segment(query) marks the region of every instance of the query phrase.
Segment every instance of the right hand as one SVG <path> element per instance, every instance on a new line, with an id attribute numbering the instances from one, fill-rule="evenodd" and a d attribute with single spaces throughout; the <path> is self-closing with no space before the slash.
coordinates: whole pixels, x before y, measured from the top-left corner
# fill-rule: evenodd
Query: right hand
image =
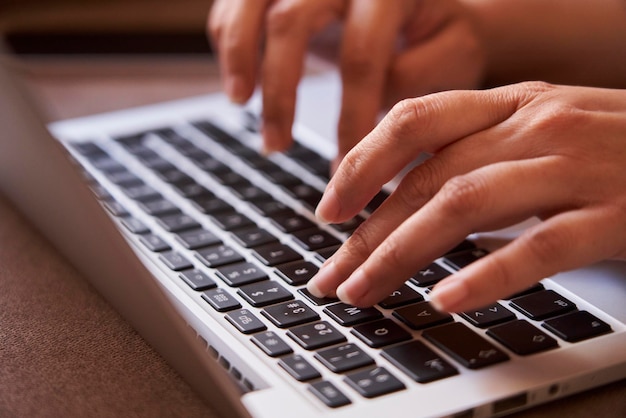
<path id="1" fill-rule="evenodd" d="M 303 63 L 310 39 L 332 22 L 344 23 L 340 43 L 339 63 L 343 84 L 343 96 L 338 132 L 338 161 L 375 126 L 379 111 L 401 99 L 447 89 L 466 89 L 478 87 L 482 80 L 485 64 L 484 52 L 468 10 L 459 0 L 399 0 L 389 1 L 343 0 L 216 0 L 208 24 L 211 38 L 219 54 L 225 91 L 234 102 L 242 103 L 250 99 L 259 77 L 263 95 L 263 132 L 265 151 L 282 151 L 292 145 L 291 129 L 294 117 L 297 87 L 303 72 Z M 264 52 L 261 65 L 260 51 L 262 42 Z"/>

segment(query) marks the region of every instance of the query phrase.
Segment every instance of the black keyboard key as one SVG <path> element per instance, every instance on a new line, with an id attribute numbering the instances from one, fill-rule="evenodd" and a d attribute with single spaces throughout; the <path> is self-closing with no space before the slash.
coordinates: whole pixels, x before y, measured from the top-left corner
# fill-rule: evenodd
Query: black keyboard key
<path id="1" fill-rule="evenodd" d="M 296 261 L 276 266 L 276 271 L 279 277 L 280 277 L 287 283 L 293 286 L 298 286 L 306 284 L 319 270 L 317 266 L 310 262 L 303 260 Z"/>
<path id="2" fill-rule="evenodd" d="M 107 156 L 102 156 L 99 158 L 96 156 L 90 156 L 89 158 L 93 166 L 97 169 L 103 172 L 110 174 L 110 173 L 126 171 L 126 168 L 118 162 L 111 158 Z"/>
<path id="3" fill-rule="evenodd" d="M 422 335 L 428 340 L 447 353 L 464 366 L 471 369 L 478 369 L 508 360 L 510 358 L 505 353 L 498 348 L 463 324 L 456 322 L 425 330 Z"/>
<path id="4" fill-rule="evenodd" d="M 184 246 L 188 249 L 193 250 L 211 245 L 215 245 L 221 243 L 221 241 L 216 235 L 211 232 L 201 228 L 187 231 L 183 231 L 176 235 L 176 239 Z"/>
<path id="5" fill-rule="evenodd" d="M 105 201 L 104 203 L 103 201 L 103 205 L 113 216 L 120 217 L 124 217 L 129 215 L 129 213 L 123 205 L 118 202 L 114 201 Z"/>
<path id="6" fill-rule="evenodd" d="M 400 308 L 393 312 L 393 315 L 400 320 L 413 329 L 418 330 L 453 321 L 452 316 L 446 313 L 438 311 L 428 302 L 421 302 L 416 304 Z"/>
<path id="7" fill-rule="evenodd" d="M 88 141 L 83 142 L 75 142 L 71 143 L 71 147 L 81 154 L 85 156 L 94 155 L 106 155 L 102 148 L 95 143 Z"/>
<path id="8" fill-rule="evenodd" d="M 503 298 L 506 299 L 513 299 L 518 297 L 523 296 L 536 292 L 546 289 L 545 288 L 541 283 L 537 283 L 527 288 L 510 296 Z"/>
<path id="9" fill-rule="evenodd" d="M 245 177 L 238 173 L 229 170 L 224 172 L 210 172 L 215 179 L 221 184 L 225 186 L 231 187 L 235 187 L 241 185 L 246 185 L 250 183 Z"/>
<path id="10" fill-rule="evenodd" d="M 177 184 L 173 185 L 175 191 L 185 198 L 191 198 L 203 196 L 210 195 L 210 192 L 203 186 L 194 182 L 189 182 L 191 183 Z"/>
<path id="11" fill-rule="evenodd" d="M 319 298 L 312 295 L 306 288 L 302 288 L 297 291 L 305 297 L 305 298 L 316 306 L 321 306 L 333 303 L 339 302 L 339 299 L 331 297 L 329 297 Z"/>
<path id="12" fill-rule="evenodd" d="M 528 295 L 516 298 L 511 301 L 511 306 L 530 318 L 535 320 L 539 320 L 563 314 L 576 309 L 576 305 L 572 302 L 552 290 L 543 290 L 543 291 L 532 293 Z"/>
<path id="13" fill-rule="evenodd" d="M 172 270 L 177 271 L 192 268 L 193 264 L 187 259 L 183 256 L 177 252 L 173 251 L 169 251 L 160 254 L 159 258 L 166 266 Z"/>
<path id="14" fill-rule="evenodd" d="M 412 338 L 411 334 L 391 319 L 384 319 L 377 321 L 355 326 L 351 331 L 352 334 L 356 336 L 370 347 L 377 348 L 409 340 Z"/>
<path id="15" fill-rule="evenodd" d="M 208 275 L 200 270 L 196 269 L 189 269 L 181 272 L 179 277 L 193 289 L 198 291 L 205 290 L 217 287 L 215 281 L 211 279 Z"/>
<path id="16" fill-rule="evenodd" d="M 344 381 L 361 395 L 366 398 L 372 398 L 380 396 L 405 389 L 405 385 L 383 367 L 378 367 L 374 369 L 357 372 L 347 375 Z"/>
<path id="17" fill-rule="evenodd" d="M 487 332 L 488 335 L 495 339 L 515 353 L 519 355 L 530 355 L 542 351 L 558 347 L 557 341 L 528 322 L 523 320 L 516 320 L 511 322 L 492 327 Z"/>
<path id="18" fill-rule="evenodd" d="M 192 217 L 186 214 L 182 213 L 178 213 L 176 214 L 168 215 L 158 218 L 158 222 L 163 228 L 169 232 L 178 232 L 186 230 L 200 227 L 200 224 Z"/>
<path id="19" fill-rule="evenodd" d="M 219 267 L 216 272 L 217 276 L 228 285 L 233 287 L 237 287 L 261 281 L 267 280 L 268 278 L 267 274 L 258 266 L 249 262 L 240 262 L 233 264 Z"/>
<path id="20" fill-rule="evenodd" d="M 236 241 L 241 245 L 247 248 L 250 248 L 278 241 L 276 237 L 266 230 L 255 226 L 256 227 L 247 228 L 240 230 L 234 231 L 233 235 Z"/>
<path id="21" fill-rule="evenodd" d="M 474 242 L 467 240 L 463 240 L 458 244 L 450 250 L 445 253 L 446 254 L 452 254 L 454 253 L 476 249 L 476 245 Z"/>
<path id="22" fill-rule="evenodd" d="M 206 291 L 202 294 L 202 298 L 210 304 L 216 311 L 221 312 L 225 312 L 240 308 L 241 306 L 239 302 L 234 298 L 226 291 L 220 288 L 215 288 Z"/>
<path id="23" fill-rule="evenodd" d="M 350 233 L 357 229 L 359 225 L 365 221 L 361 216 L 355 216 L 349 220 L 339 224 L 329 224 L 332 228 L 340 232 Z"/>
<path id="24" fill-rule="evenodd" d="M 285 302 L 265 308 L 262 312 L 263 315 L 270 320 L 277 326 L 281 328 L 286 328 L 314 321 L 319 320 L 319 315 L 313 310 L 302 302 L 297 300 L 293 301 Z"/>
<path id="25" fill-rule="evenodd" d="M 380 302 L 379 301 L 379 306 L 385 309 L 392 309 L 423 301 L 424 299 L 422 295 L 405 284 L 395 291 L 393 292 L 386 298 Z"/>
<path id="26" fill-rule="evenodd" d="M 319 261 L 324 262 L 332 256 L 340 247 L 338 244 L 337 246 L 329 247 L 319 250 L 316 252 L 315 256 Z"/>
<path id="27" fill-rule="evenodd" d="M 246 201 L 268 201 L 272 199 L 271 195 L 260 188 L 251 184 L 245 185 L 239 185 L 236 187 L 231 188 L 232 192 L 239 198 Z"/>
<path id="28" fill-rule="evenodd" d="M 271 167 L 268 169 L 264 170 L 260 173 L 271 182 L 278 185 L 289 188 L 298 185 L 303 183 L 299 178 L 292 174 L 281 169 L 280 170 L 276 170 Z"/>
<path id="29" fill-rule="evenodd" d="M 118 171 L 107 174 L 107 178 L 112 182 L 117 185 L 121 187 L 126 187 L 135 186 L 143 184 L 142 180 L 134 174 L 127 170 L 121 170 L 123 171 Z"/>
<path id="30" fill-rule="evenodd" d="M 90 184 L 90 189 L 94 195 L 95 195 L 98 200 L 112 200 L 112 197 L 110 193 L 102 186 L 98 184 L 92 184 L 91 186 Z"/>
<path id="31" fill-rule="evenodd" d="M 444 263 L 449 266 L 456 270 L 459 270 L 463 268 L 488 254 L 486 250 L 480 249 L 473 249 L 445 255 L 443 259 Z"/>
<path id="32" fill-rule="evenodd" d="M 238 310 L 229 312 L 225 315 L 226 319 L 238 329 L 241 333 L 248 334 L 264 331 L 266 327 L 261 320 L 260 320 L 251 312 L 247 309 L 240 309 Z"/>
<path id="33" fill-rule="evenodd" d="M 346 341 L 346 337 L 325 321 L 302 325 L 290 329 L 287 334 L 291 338 L 295 341 L 302 347 L 307 350 L 313 350 L 324 347 L 344 342 Z"/>
<path id="34" fill-rule="evenodd" d="M 309 251 L 313 251 L 328 247 L 340 245 L 342 242 L 327 232 L 318 228 L 309 229 L 295 232 L 292 234 L 297 244 L 304 249 Z"/>
<path id="35" fill-rule="evenodd" d="M 228 231 L 233 231 L 255 225 L 249 218 L 242 214 L 237 212 L 225 212 L 223 213 L 215 214 L 211 216 L 211 217 L 214 222 L 220 229 Z"/>
<path id="36" fill-rule="evenodd" d="M 161 198 L 161 195 L 154 189 L 150 186 L 146 185 L 137 185 L 123 188 L 124 193 L 130 198 L 141 202 L 145 202 L 156 199 Z"/>
<path id="37" fill-rule="evenodd" d="M 290 346 L 281 339 L 275 332 L 271 331 L 267 331 L 262 333 L 256 334 L 251 338 L 252 342 L 264 351 L 268 356 L 272 357 L 276 357 L 292 353 L 293 351 Z"/>
<path id="38" fill-rule="evenodd" d="M 180 212 L 180 210 L 175 204 L 168 200 L 164 199 L 159 199 L 146 202 L 140 202 L 139 205 L 146 213 L 152 216 L 159 216 L 176 213 Z"/>
<path id="39" fill-rule="evenodd" d="M 362 308 L 357 307 L 343 303 L 337 303 L 339 304 L 332 305 L 325 308 L 324 311 L 342 326 L 351 326 L 379 319 L 383 317 L 382 313 L 374 307 Z"/>
<path id="40" fill-rule="evenodd" d="M 205 214 L 213 215 L 225 212 L 230 212 L 235 211 L 233 207 L 223 200 L 213 195 L 202 195 L 192 199 L 192 203 L 196 209 Z"/>
<path id="41" fill-rule="evenodd" d="M 389 193 L 386 192 L 381 190 L 382 191 L 378 192 L 366 206 L 366 210 L 371 213 L 375 211 L 389 196 Z"/>
<path id="42" fill-rule="evenodd" d="M 321 350 L 315 354 L 315 358 L 328 368 L 330 370 L 335 373 L 341 373 L 361 367 L 375 364 L 374 359 L 368 355 L 356 345 L 352 343 L 348 343 L 334 347 Z"/>
<path id="43" fill-rule="evenodd" d="M 420 287 L 426 287 L 431 286 L 435 284 L 445 278 L 452 274 L 452 273 L 436 263 L 433 263 L 418 272 L 409 280 L 414 284 Z"/>
<path id="44" fill-rule="evenodd" d="M 205 248 L 197 251 L 196 256 L 200 261 L 208 267 L 215 268 L 245 260 L 237 251 L 226 245 L 220 245 Z"/>
<path id="45" fill-rule="evenodd" d="M 144 234 L 139 239 L 142 244 L 151 251 L 155 252 L 159 252 L 164 251 L 171 249 L 171 247 L 160 237 L 154 234 Z"/>
<path id="46" fill-rule="evenodd" d="M 194 161 L 197 166 L 202 170 L 208 173 L 212 173 L 216 175 L 221 173 L 225 173 L 231 171 L 226 165 L 212 157 L 208 157 L 206 158 L 195 158 Z"/>
<path id="47" fill-rule="evenodd" d="M 279 365 L 293 377 L 299 381 L 306 381 L 319 378 L 321 375 L 318 370 L 314 367 L 302 356 L 295 354 L 295 355 L 284 357 L 279 361 Z"/>
<path id="48" fill-rule="evenodd" d="M 150 232 L 150 229 L 142 222 L 136 218 L 132 217 L 128 217 L 121 220 L 122 225 L 133 234 L 145 234 Z"/>
<path id="49" fill-rule="evenodd" d="M 310 385 L 308 389 L 312 393 L 326 405 L 331 408 L 336 408 L 347 405 L 351 403 L 350 399 L 343 394 L 334 384 L 328 381 L 320 381 Z"/>
<path id="50" fill-rule="evenodd" d="M 471 311 L 463 312 L 461 315 L 473 325 L 477 327 L 484 328 L 516 319 L 516 316 L 510 311 L 498 303 L 496 303 L 483 308 Z"/>
<path id="51" fill-rule="evenodd" d="M 310 209 L 313 210 L 315 209 L 320 201 L 322 196 L 322 192 L 313 187 L 306 184 L 298 184 L 292 186 L 284 187 L 285 191 L 293 197 L 301 202 Z"/>
<path id="52" fill-rule="evenodd" d="M 304 167 L 308 170 L 317 175 L 326 181 L 330 181 L 330 161 L 327 160 L 321 157 L 315 159 L 304 161 L 302 162 Z"/>
<path id="53" fill-rule="evenodd" d="M 300 230 L 309 229 L 315 226 L 313 222 L 302 216 L 295 213 L 295 212 L 292 211 L 288 212 L 279 212 L 271 216 L 272 223 L 282 232 L 288 233 L 292 233 Z"/>
<path id="54" fill-rule="evenodd" d="M 164 170 L 156 172 L 157 176 L 164 181 L 168 183 L 179 185 L 194 183 L 194 180 L 190 176 L 183 172 L 177 169 L 173 169 L 169 170 Z"/>
<path id="55" fill-rule="evenodd" d="M 294 298 L 293 295 L 281 286 L 275 281 L 268 280 L 243 286 L 239 289 L 238 294 L 254 307 L 260 307 L 278 303 L 290 300 Z"/>
<path id="56" fill-rule="evenodd" d="M 291 213 L 291 209 L 283 203 L 278 201 L 272 200 L 267 201 L 256 201 L 250 202 L 252 209 L 253 209 L 260 214 L 267 217 L 272 217 L 280 213 Z"/>
<path id="57" fill-rule="evenodd" d="M 611 326 L 590 313 L 586 311 L 576 311 L 562 316 L 545 321 L 543 326 L 547 329 L 566 341 L 571 342 L 576 342 L 591 338 L 600 335 L 612 332 Z"/>
<path id="58" fill-rule="evenodd" d="M 426 383 L 452 376 L 458 374 L 458 370 L 448 362 L 420 341 L 412 341 L 407 343 L 385 349 L 382 352 L 382 356 L 392 363 L 412 379 L 417 382 L 422 383 Z"/>
<path id="59" fill-rule="evenodd" d="M 302 258 L 301 255 L 291 248 L 281 243 L 271 243 L 256 247 L 253 251 L 253 255 L 259 259 L 264 264 L 268 266 L 274 266 L 298 260 Z"/>

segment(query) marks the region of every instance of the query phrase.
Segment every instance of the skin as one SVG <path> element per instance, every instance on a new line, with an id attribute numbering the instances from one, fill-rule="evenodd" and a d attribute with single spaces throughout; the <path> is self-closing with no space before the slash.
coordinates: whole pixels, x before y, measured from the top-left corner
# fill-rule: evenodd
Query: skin
<path id="1" fill-rule="evenodd" d="M 337 170 L 316 213 L 321 220 L 339 223 L 356 214 L 383 185 L 423 151 L 434 156 L 410 172 L 390 199 L 366 221 L 307 285 L 314 296 L 337 295 L 346 303 L 366 307 L 387 296 L 413 274 L 472 232 L 494 230 L 534 216 L 545 220 L 504 247 L 439 283 L 431 294 L 431 301 L 442 311 L 460 311 L 479 307 L 526 287 L 544 277 L 604 259 L 625 259 L 625 165 L 626 100 L 624 91 L 598 88 L 566 87 L 557 83 L 626 89 L 626 2 L 620 0 L 400 0 L 389 2 L 358 0 L 215 0 L 208 29 L 220 55 L 225 90 L 234 102 L 246 102 L 258 82 L 263 92 L 265 148 L 268 152 L 285 149 L 291 142 L 296 87 L 303 73 L 303 61 L 311 39 L 332 23 L 341 22 L 343 29 L 338 40 L 338 62 L 344 86 L 340 119 Z M 515 83 L 525 80 L 544 80 L 552 83 L 523 83 L 482 91 L 461 90 Z M 408 96 L 393 108 L 375 129 L 378 111 Z"/>
<path id="2" fill-rule="evenodd" d="M 503 247 L 444 280 L 435 287 L 430 297 L 438 309 L 454 312 L 477 308 L 527 287 L 545 277 L 605 259 L 626 259 L 626 92 L 621 90 L 558 86 L 535 81 L 482 91 L 451 91 L 402 101 L 345 157 L 331 181 L 317 209 L 318 217 L 328 222 L 342 222 L 357 214 L 379 189 L 421 152 L 432 153 L 431 158 L 408 173 L 390 198 L 356 231 L 308 284 L 309 291 L 320 296 L 335 293 L 342 301 L 357 306 L 369 306 L 384 298 L 415 273 L 471 233 L 499 229 L 537 215 L 545 220 Z M 368 169 L 376 163 L 377 170 Z"/>
<path id="3" fill-rule="evenodd" d="M 243 103 L 251 96 L 258 81 L 263 93 L 263 133 L 266 152 L 285 150 L 290 146 L 297 86 L 303 72 L 303 62 L 311 39 L 333 23 L 340 22 L 342 26 L 341 38 L 337 39 L 338 61 L 343 83 L 342 103 L 338 129 L 338 161 L 375 126 L 380 111 L 403 98 L 454 88 L 473 88 L 480 85 L 484 70 L 484 55 L 466 9 L 457 0 L 396 0 L 389 2 L 362 0 L 217 0 L 211 12 L 208 26 L 211 39 L 219 52 L 224 90 L 234 102 Z M 433 71 L 432 63 L 437 63 L 437 70 Z M 263 44 L 263 55 L 259 52 Z"/>

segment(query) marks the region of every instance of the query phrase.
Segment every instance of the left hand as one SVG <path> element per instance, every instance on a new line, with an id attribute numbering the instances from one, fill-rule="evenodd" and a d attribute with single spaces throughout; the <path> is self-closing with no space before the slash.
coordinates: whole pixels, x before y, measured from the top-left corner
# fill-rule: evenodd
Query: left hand
<path id="1" fill-rule="evenodd" d="M 501 248 L 440 282 L 431 293 L 431 301 L 441 310 L 457 312 L 480 307 L 525 288 L 537 281 L 561 271 L 577 268 L 603 259 L 626 258 L 626 91 L 560 86 L 531 82 L 484 91 L 450 91 L 403 101 L 396 105 L 380 124 L 346 156 L 328 186 L 317 211 L 318 217 L 329 222 L 342 222 L 357 214 L 378 191 L 421 152 L 433 153 L 431 158 L 408 173 L 391 196 L 346 242 L 309 283 L 309 291 L 318 296 L 336 294 L 342 301 L 357 306 L 371 306 L 401 286 L 408 278 L 472 233 L 500 229 L 536 215 L 544 220 Z"/>

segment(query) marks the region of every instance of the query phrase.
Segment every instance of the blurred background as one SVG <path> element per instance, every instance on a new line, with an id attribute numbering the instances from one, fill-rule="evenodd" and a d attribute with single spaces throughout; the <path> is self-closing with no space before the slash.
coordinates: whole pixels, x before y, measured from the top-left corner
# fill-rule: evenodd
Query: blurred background
<path id="1" fill-rule="evenodd" d="M 64 119 L 128 107 L 208 93 L 219 89 L 218 72 L 206 34 L 206 22 L 212 0 L 0 0 L 0 32 L 9 48 L 16 52 L 25 78 L 32 88 L 49 120 Z"/>
<path id="2" fill-rule="evenodd" d="M 20 53 L 50 54 L 55 53 L 205 53 L 210 50 L 205 35 L 206 16 L 211 5 L 211 0 L 10 0 L 1 0 L 0 5 L 0 31 L 5 34 L 10 44 Z"/>

